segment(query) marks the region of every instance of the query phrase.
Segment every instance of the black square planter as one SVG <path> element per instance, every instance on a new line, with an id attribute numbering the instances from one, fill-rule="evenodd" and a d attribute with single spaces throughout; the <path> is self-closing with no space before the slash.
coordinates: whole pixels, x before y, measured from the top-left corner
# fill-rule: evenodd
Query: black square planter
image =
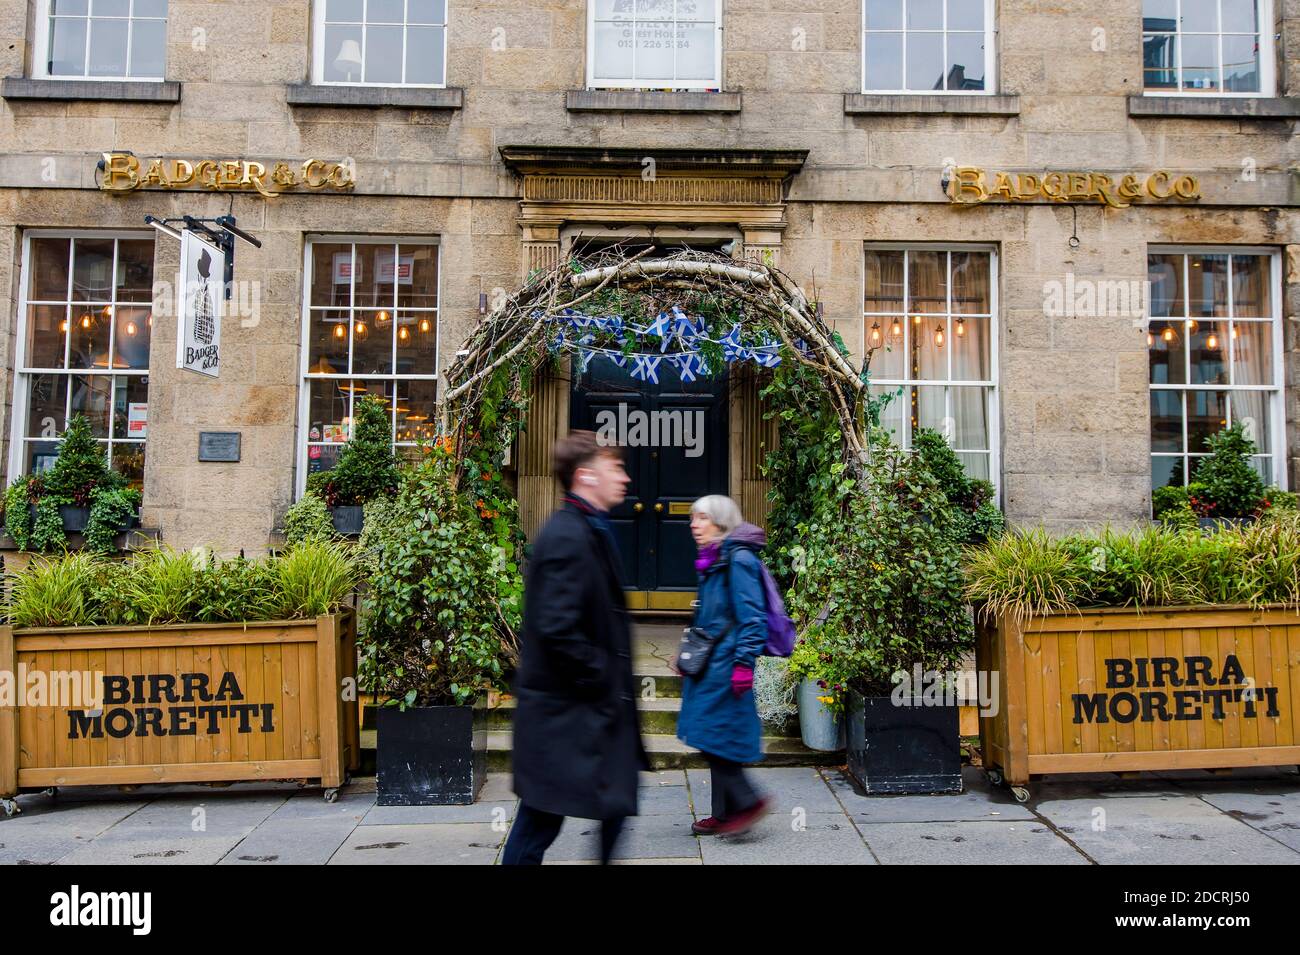
<path id="1" fill-rule="evenodd" d="M 364 506 L 337 506 L 331 509 L 332 522 L 336 532 L 341 535 L 355 537 L 361 534 L 363 526 Z"/>
<path id="2" fill-rule="evenodd" d="M 396 707 L 386 706 L 378 708 L 376 725 L 377 803 L 381 806 L 413 806 L 468 805 L 475 801 L 485 781 L 488 711 L 485 706 L 412 707 L 402 711 Z"/>
<path id="3" fill-rule="evenodd" d="M 959 708 L 955 706 L 896 706 L 890 697 L 864 697 L 852 691 L 847 714 L 847 770 L 868 795 L 944 793 L 960 792 L 962 788 L 959 734 Z"/>

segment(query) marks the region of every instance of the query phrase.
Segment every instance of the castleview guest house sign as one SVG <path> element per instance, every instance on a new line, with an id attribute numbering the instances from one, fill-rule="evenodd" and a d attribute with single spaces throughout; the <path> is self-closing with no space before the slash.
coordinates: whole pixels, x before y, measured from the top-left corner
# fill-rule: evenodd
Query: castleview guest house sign
<path id="1" fill-rule="evenodd" d="M 248 191 L 271 199 L 284 192 L 300 188 L 310 191 L 351 191 L 355 184 L 354 169 L 349 161 L 337 162 L 310 158 L 297 165 L 281 160 L 272 164 L 242 159 L 206 159 L 198 160 L 154 158 L 142 160 L 128 152 L 105 152 L 99 166 L 101 173 L 99 184 L 102 192 L 127 193 L 143 188 L 178 190 L 197 188 L 219 191 Z"/>

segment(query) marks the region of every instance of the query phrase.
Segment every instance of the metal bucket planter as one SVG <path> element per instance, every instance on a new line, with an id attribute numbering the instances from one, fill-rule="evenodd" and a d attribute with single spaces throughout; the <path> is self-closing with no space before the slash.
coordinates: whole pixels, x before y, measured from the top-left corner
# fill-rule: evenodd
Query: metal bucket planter
<path id="1" fill-rule="evenodd" d="M 413 806 L 468 805 L 475 801 L 486 778 L 486 752 L 488 713 L 486 706 L 454 706 L 410 707 L 405 710 L 386 706 L 377 711 L 377 803 L 381 806 Z"/>
<path id="2" fill-rule="evenodd" d="M 831 712 L 818 698 L 826 693 L 813 679 L 803 679 L 798 686 L 798 705 L 801 737 L 804 745 L 810 749 L 827 752 L 845 749 L 845 731 L 844 720 Z"/>
<path id="3" fill-rule="evenodd" d="M 331 509 L 331 515 L 334 528 L 339 535 L 355 537 L 360 535 L 362 531 L 364 510 L 363 506 L 337 506 Z"/>
<path id="4" fill-rule="evenodd" d="M 958 706 L 897 706 L 890 697 L 865 697 L 851 690 L 847 721 L 847 764 L 849 772 L 867 794 L 912 794 L 960 792 L 962 788 Z"/>

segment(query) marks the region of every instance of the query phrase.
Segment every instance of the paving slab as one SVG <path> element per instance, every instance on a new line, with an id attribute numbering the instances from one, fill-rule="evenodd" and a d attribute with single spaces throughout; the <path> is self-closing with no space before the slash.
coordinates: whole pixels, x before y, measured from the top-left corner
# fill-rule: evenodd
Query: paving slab
<path id="1" fill-rule="evenodd" d="M 1300 853 L 1300 790 L 1293 784 L 1255 785 L 1250 792 L 1226 790 L 1199 793 L 1200 798 L 1229 816 L 1267 835 L 1295 851 Z"/>
<path id="2" fill-rule="evenodd" d="M 1018 865 L 1087 864 L 1087 860 L 1065 841 L 1040 822 L 1009 822 L 956 821 L 919 823 L 883 823 L 863 827 L 862 832 L 868 846 L 883 864 L 989 865 L 994 864 Z"/>
<path id="3" fill-rule="evenodd" d="M 760 793 L 773 801 L 773 813 L 788 815 L 795 810 L 801 810 L 805 813 L 841 812 L 841 806 L 835 795 L 817 770 L 811 767 L 783 767 L 759 768 L 745 770 L 750 782 Z M 706 769 L 692 769 L 687 771 L 694 806 L 699 819 L 711 815 L 711 772 Z"/>
<path id="4" fill-rule="evenodd" d="M 427 825 L 358 826 L 330 858 L 329 865 L 492 865 L 496 860 L 506 834 L 487 823 L 444 823 Z"/>
<path id="5" fill-rule="evenodd" d="M 647 815 L 629 818 L 616 846 L 614 858 L 619 860 L 700 858 L 699 840 L 690 829 L 693 818 L 688 814 L 679 816 L 661 815 Z M 546 861 L 566 861 L 599 860 L 600 823 L 592 820 L 566 819 L 559 836 L 546 853 Z"/>
<path id="6" fill-rule="evenodd" d="M 706 865 L 726 864 L 857 865 L 874 865 L 876 861 L 858 831 L 842 812 L 812 812 L 793 817 L 775 811 L 761 820 L 752 831 L 742 836 L 712 836 L 699 838 L 703 860 Z"/>
<path id="7" fill-rule="evenodd" d="M 845 810 L 859 824 L 983 821 L 1026 821 L 1035 819 L 1033 812 L 1025 806 L 1018 804 L 1007 791 L 995 789 L 981 779 L 970 777 L 964 778 L 965 791 L 958 794 L 906 795 L 897 796 L 860 794 L 844 771 L 826 770 L 823 775 Z"/>
<path id="8" fill-rule="evenodd" d="M 362 826 L 387 825 L 415 825 L 449 823 L 507 823 L 515 817 L 519 801 L 512 796 L 508 799 L 481 799 L 472 805 L 440 806 L 373 806 L 361 821 Z"/>
<path id="9" fill-rule="evenodd" d="M 294 819 L 275 823 L 269 820 L 242 840 L 219 861 L 223 865 L 325 865 L 356 827 L 356 823 L 346 819 Z"/>
<path id="10" fill-rule="evenodd" d="M 1035 810 L 1098 862 L 1104 864 L 1300 864 L 1300 854 L 1203 800 L 1185 794 L 1115 797 L 1100 792 L 1090 797 L 1045 800 L 1036 803 Z"/>

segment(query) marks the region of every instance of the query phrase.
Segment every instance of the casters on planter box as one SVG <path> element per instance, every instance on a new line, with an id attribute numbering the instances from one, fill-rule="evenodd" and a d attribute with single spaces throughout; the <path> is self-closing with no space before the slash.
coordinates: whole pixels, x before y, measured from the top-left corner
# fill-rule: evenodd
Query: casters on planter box
<path id="1" fill-rule="evenodd" d="M 3 809 L 5 816 L 7 817 L 19 814 L 21 810 L 15 799 L 9 798 L 0 798 L 0 809 Z"/>
<path id="2" fill-rule="evenodd" d="M 998 769 L 991 768 L 985 771 L 986 778 L 991 785 L 996 786 L 1001 786 L 1003 782 L 1003 778 L 1002 774 Z"/>
<path id="3" fill-rule="evenodd" d="M 324 790 L 324 800 L 328 803 L 336 803 L 339 793 L 339 788 L 329 788 Z"/>
<path id="4" fill-rule="evenodd" d="M 1010 788 L 1013 796 L 1017 802 L 1022 804 L 1028 802 L 1030 798 L 1030 792 L 1027 787 L 1019 786 L 1012 786 Z"/>

